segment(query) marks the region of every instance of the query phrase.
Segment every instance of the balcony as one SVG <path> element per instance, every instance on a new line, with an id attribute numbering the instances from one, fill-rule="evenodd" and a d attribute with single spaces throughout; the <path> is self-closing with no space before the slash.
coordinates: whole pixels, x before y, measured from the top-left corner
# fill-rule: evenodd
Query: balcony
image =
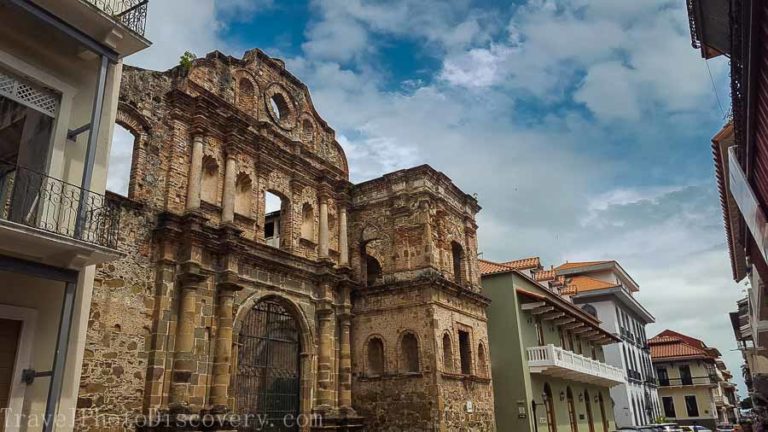
<path id="1" fill-rule="evenodd" d="M 102 195 L 22 167 L 0 161 L 0 243 L 2 249 L 12 254 L 60 265 L 50 260 L 77 259 L 81 265 L 93 264 L 113 259 L 120 254 L 116 251 L 119 228 L 119 208 Z"/>
<path id="2" fill-rule="evenodd" d="M 729 402 L 727 398 L 723 396 L 719 395 L 714 395 L 714 400 L 715 404 L 719 407 L 721 406 L 725 406 L 729 405 Z"/>
<path id="3" fill-rule="evenodd" d="M 139 35 L 144 36 L 147 14 L 148 0 L 85 0 L 107 14 L 130 30 Z"/>
<path id="4" fill-rule="evenodd" d="M 620 369 L 592 359 L 588 358 L 549 344 L 549 345 L 528 348 L 527 352 L 529 368 L 532 373 L 540 373 L 551 376 L 593 384 L 608 386 L 616 385 L 624 382 L 624 372 Z"/>
<path id="5" fill-rule="evenodd" d="M 664 387 L 696 386 L 716 386 L 718 381 L 716 376 L 701 376 L 697 377 L 675 378 L 665 378 L 659 377 L 659 387 Z"/>

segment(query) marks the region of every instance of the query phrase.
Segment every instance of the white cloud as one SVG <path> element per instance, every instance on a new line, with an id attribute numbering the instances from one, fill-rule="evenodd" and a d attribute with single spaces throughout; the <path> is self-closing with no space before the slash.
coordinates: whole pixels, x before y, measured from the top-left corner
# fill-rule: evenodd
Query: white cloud
<path id="1" fill-rule="evenodd" d="M 605 120 L 619 119 L 626 120 L 638 120 L 640 116 L 640 109 L 636 87 L 637 85 L 630 70 L 619 62 L 607 62 L 598 64 L 590 68 L 579 89 L 574 93 L 574 100 L 583 103 L 598 117 Z"/>

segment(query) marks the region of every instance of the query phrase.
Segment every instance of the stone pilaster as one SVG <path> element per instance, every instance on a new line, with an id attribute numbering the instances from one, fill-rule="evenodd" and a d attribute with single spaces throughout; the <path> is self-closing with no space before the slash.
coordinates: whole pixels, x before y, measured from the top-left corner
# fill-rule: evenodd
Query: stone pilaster
<path id="1" fill-rule="evenodd" d="M 332 306 L 329 300 L 325 300 L 317 308 L 319 342 L 318 346 L 317 391 L 317 404 L 316 409 L 319 411 L 327 411 L 334 408 L 334 402 L 332 384 L 333 380 L 332 373 L 333 333 L 334 333 L 334 315 Z"/>
<path id="2" fill-rule="evenodd" d="M 349 250 L 348 239 L 347 216 L 347 209 L 345 203 L 341 203 L 338 210 L 339 216 L 339 252 L 340 256 L 339 261 L 339 266 L 349 266 Z"/>
<path id="3" fill-rule="evenodd" d="M 171 385 L 169 399 L 169 410 L 183 413 L 195 411 L 196 407 L 191 403 L 193 379 L 197 366 L 194 350 L 194 342 L 197 319 L 196 309 L 198 292 L 207 277 L 201 273 L 199 264 L 192 262 L 187 262 L 183 266 L 179 279 L 179 302 L 174 349 L 173 369 L 171 377 Z"/>
<path id="4" fill-rule="evenodd" d="M 236 182 L 236 158 L 234 152 L 228 152 L 226 157 L 223 194 L 222 213 L 222 223 L 233 223 L 234 219 L 235 194 Z"/>
<path id="5" fill-rule="evenodd" d="M 189 169 L 187 195 L 187 200 L 186 211 L 194 211 L 200 208 L 201 198 L 202 165 L 203 153 L 203 146 L 204 136 L 198 133 L 193 136 L 192 141 L 192 148 L 191 161 Z"/>
<path id="6" fill-rule="evenodd" d="M 339 407 L 343 409 L 351 409 L 352 405 L 352 398 L 351 387 L 352 383 L 351 366 L 351 319 L 352 315 L 349 313 L 343 313 L 339 315 L 340 333 L 339 373 Z"/>
<path id="7" fill-rule="evenodd" d="M 217 306 L 216 313 L 217 327 L 213 365 L 210 403 L 214 412 L 223 412 L 227 410 L 229 396 L 228 392 L 230 381 L 230 367 L 232 360 L 233 332 L 233 309 L 235 293 L 243 288 L 238 282 L 238 277 L 236 273 L 228 271 L 221 275 L 217 287 Z"/>
<path id="8" fill-rule="evenodd" d="M 321 195 L 320 199 L 319 208 L 320 213 L 319 216 L 320 225 L 319 234 L 319 257 L 322 259 L 328 258 L 329 254 L 329 235 L 328 212 L 328 197 Z"/>

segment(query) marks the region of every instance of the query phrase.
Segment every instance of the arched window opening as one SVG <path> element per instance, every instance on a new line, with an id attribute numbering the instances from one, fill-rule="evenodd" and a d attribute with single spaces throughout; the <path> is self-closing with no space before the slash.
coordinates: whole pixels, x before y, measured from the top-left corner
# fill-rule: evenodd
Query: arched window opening
<path id="1" fill-rule="evenodd" d="M 106 189 L 110 191 L 124 196 L 128 196 L 131 176 L 134 148 L 137 138 L 134 134 L 120 124 L 115 124 L 109 157 Z"/>
<path id="2" fill-rule="evenodd" d="M 237 104 L 240 109 L 250 114 L 255 114 L 255 94 L 256 94 L 253 83 L 248 78 L 241 78 L 238 83 L 238 91 Z"/>
<path id="3" fill-rule="evenodd" d="M 585 304 L 582 308 L 583 311 L 591 315 L 596 318 L 598 317 L 598 315 L 595 307 L 589 304 Z"/>
<path id="4" fill-rule="evenodd" d="M 375 376 L 382 375 L 384 372 L 384 348 L 382 340 L 377 337 L 369 339 L 367 350 L 367 357 L 368 361 L 367 374 Z"/>
<path id="5" fill-rule="evenodd" d="M 548 432 L 557 432 L 557 426 L 556 413 L 551 388 L 548 383 L 545 383 L 543 395 L 544 403 L 546 411 L 547 419 Z"/>
<path id="6" fill-rule="evenodd" d="M 401 372 L 413 373 L 414 372 L 419 372 L 419 351 L 418 342 L 415 335 L 411 333 L 407 333 L 402 337 L 400 351 L 400 368 Z"/>
<path id="7" fill-rule="evenodd" d="M 471 348 L 470 335 L 468 331 L 460 330 L 458 331 L 459 341 L 460 361 L 461 365 L 461 373 L 465 375 L 471 374 Z"/>
<path id="8" fill-rule="evenodd" d="M 368 286 L 374 285 L 381 276 L 382 271 L 381 266 L 379 262 L 374 256 L 366 255 L 366 274 L 367 276 L 366 281 Z"/>
<path id="9" fill-rule="evenodd" d="M 289 201 L 272 192 L 268 191 L 265 194 L 265 215 L 263 227 L 264 227 L 264 237 L 267 245 L 277 248 L 283 248 L 287 239 L 284 233 L 286 224 L 283 221 L 283 215 L 289 214 Z"/>
<path id="10" fill-rule="evenodd" d="M 290 110 L 289 105 L 284 96 L 280 93 L 276 93 L 271 97 L 270 102 L 271 107 L 274 114 L 277 120 L 282 120 L 286 118 L 290 115 Z"/>
<path id="11" fill-rule="evenodd" d="M 314 241 L 315 237 L 315 218 L 313 206 L 307 203 L 302 206 L 302 213 L 301 236 L 302 238 L 307 240 Z"/>
<path id="12" fill-rule="evenodd" d="M 252 184 L 251 177 L 244 173 L 237 175 L 235 191 L 235 212 L 249 218 L 251 214 L 251 206 Z"/>
<path id="13" fill-rule="evenodd" d="M 454 366 L 454 362 L 451 339 L 449 334 L 445 333 L 442 340 L 443 358 L 443 365 L 444 371 L 449 373 L 453 372 Z"/>
<path id="14" fill-rule="evenodd" d="M 452 242 L 451 245 L 452 249 L 452 253 L 453 271 L 454 281 L 458 284 L 462 284 L 464 281 L 464 252 L 462 246 L 456 242 Z"/>
<path id="15" fill-rule="evenodd" d="M 478 371 L 478 375 L 482 377 L 488 377 L 487 369 L 487 365 L 485 349 L 484 345 L 481 342 L 478 346 L 478 363 L 477 367 Z"/>
<path id="16" fill-rule="evenodd" d="M 215 158 L 207 155 L 203 157 L 202 169 L 201 192 L 201 200 L 213 204 L 218 204 L 219 188 L 219 165 Z"/>

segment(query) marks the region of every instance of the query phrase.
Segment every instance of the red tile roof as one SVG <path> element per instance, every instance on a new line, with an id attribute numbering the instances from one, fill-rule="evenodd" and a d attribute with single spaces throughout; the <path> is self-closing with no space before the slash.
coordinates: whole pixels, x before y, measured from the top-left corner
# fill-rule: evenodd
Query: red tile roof
<path id="1" fill-rule="evenodd" d="M 500 273 L 505 272 L 512 271 L 515 269 L 506 265 L 480 259 L 479 264 L 481 275 L 488 275 Z"/>
<path id="2" fill-rule="evenodd" d="M 567 287 L 561 291 L 562 294 L 567 295 L 573 295 L 582 292 L 613 288 L 619 286 L 616 284 L 607 282 L 587 276 L 580 275 L 569 278 Z"/>
<path id="3" fill-rule="evenodd" d="M 670 330 L 665 330 L 648 341 L 650 347 L 652 359 L 657 361 L 663 360 L 702 359 L 715 359 L 721 355 L 716 349 L 708 347 L 701 340 Z"/>
<path id="4" fill-rule="evenodd" d="M 603 264 L 611 262 L 610 260 L 604 260 L 600 261 L 596 261 L 574 262 L 567 262 L 555 268 L 561 270 L 571 269 L 576 268 L 586 267 Z"/>
<path id="5" fill-rule="evenodd" d="M 511 261 L 509 261 L 501 264 L 513 268 L 517 270 L 521 270 L 534 269 L 541 268 L 540 257 L 530 257 Z"/>

